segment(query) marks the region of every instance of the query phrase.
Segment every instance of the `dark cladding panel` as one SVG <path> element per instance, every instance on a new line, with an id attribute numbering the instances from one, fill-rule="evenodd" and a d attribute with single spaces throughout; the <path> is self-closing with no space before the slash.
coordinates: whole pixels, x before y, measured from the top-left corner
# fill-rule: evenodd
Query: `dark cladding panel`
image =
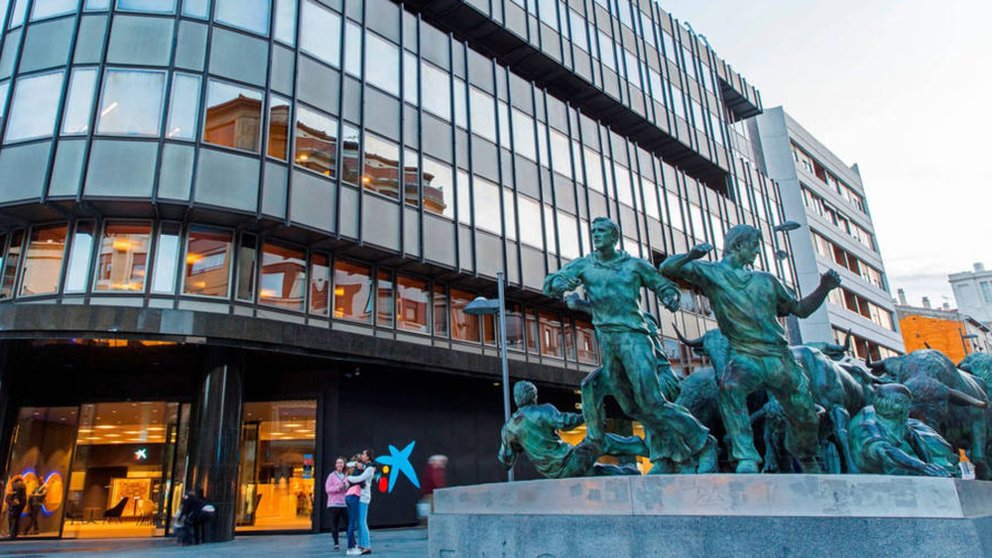
<path id="1" fill-rule="evenodd" d="M 424 214 L 425 234 L 425 258 L 432 261 L 451 267 L 456 266 L 455 255 L 455 233 L 456 225 L 449 220 L 431 215 Z"/>
<path id="2" fill-rule="evenodd" d="M 333 231 L 334 224 L 333 219 L 335 203 L 335 187 L 333 183 L 310 173 L 303 171 L 294 171 L 292 189 L 290 197 L 290 219 L 297 223 L 329 232 Z"/>
<path id="3" fill-rule="evenodd" d="M 155 173 L 158 148 L 157 144 L 152 142 L 118 141 L 101 140 L 93 142 L 84 192 L 85 196 L 102 196 L 151 197 Z"/>
<path id="4" fill-rule="evenodd" d="M 0 152 L 0 203 L 37 198 L 41 196 L 45 175 L 45 171 L 52 142 L 42 142 L 26 145 L 4 147 Z"/>
<path id="5" fill-rule="evenodd" d="M 366 194 L 363 201 L 362 221 L 362 241 L 366 242 L 395 251 L 399 251 L 400 232 L 399 227 L 400 223 L 399 204 L 385 200 L 373 194 Z"/>
<path id="6" fill-rule="evenodd" d="M 218 206 L 253 212 L 257 210 L 257 202 L 259 171 L 259 161 L 256 159 L 208 149 L 201 149 L 195 191 L 195 201 Z"/>

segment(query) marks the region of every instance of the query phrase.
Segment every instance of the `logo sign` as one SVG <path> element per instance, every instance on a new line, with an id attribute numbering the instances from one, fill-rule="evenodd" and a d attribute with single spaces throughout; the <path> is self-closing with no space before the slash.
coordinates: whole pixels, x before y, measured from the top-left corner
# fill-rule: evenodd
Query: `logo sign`
<path id="1" fill-rule="evenodd" d="M 133 453 L 135 461 L 146 461 L 148 458 L 148 452 L 147 448 L 139 448 Z"/>
<path id="2" fill-rule="evenodd" d="M 420 484 L 415 471 L 410 461 L 410 456 L 417 441 L 412 441 L 399 451 L 394 445 L 388 445 L 389 455 L 378 456 L 375 461 L 382 465 L 381 469 L 382 475 L 378 481 L 378 491 L 391 494 L 400 475 L 406 477 L 414 487 L 420 488 Z"/>

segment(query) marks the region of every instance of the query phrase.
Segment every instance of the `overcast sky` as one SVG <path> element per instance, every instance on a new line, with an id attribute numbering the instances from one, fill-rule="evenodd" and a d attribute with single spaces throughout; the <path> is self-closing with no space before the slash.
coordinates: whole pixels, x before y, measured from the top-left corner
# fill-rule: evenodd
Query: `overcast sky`
<path id="1" fill-rule="evenodd" d="M 929 296 L 936 306 L 954 298 L 946 279 L 948 273 L 972 269 L 972 263 L 983 261 L 992 269 L 992 70 L 992 1 L 980 0 L 659 0 L 662 7 L 704 35 L 718 54 L 760 90 L 765 108 L 780 105 L 847 164 L 859 164 L 893 296 L 898 288 L 905 288 L 911 304 L 919 305 L 921 296 Z"/>

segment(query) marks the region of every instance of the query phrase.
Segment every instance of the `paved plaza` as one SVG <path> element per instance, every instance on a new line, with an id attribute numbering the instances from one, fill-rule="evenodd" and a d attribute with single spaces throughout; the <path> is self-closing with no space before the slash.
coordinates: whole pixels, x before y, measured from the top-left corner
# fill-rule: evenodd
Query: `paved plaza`
<path id="1" fill-rule="evenodd" d="M 149 558 L 171 556 L 209 556 L 218 558 L 231 557 L 244 558 L 281 555 L 294 557 L 311 556 L 345 556 L 344 550 L 334 552 L 330 534 L 313 535 L 241 536 L 231 542 L 187 547 L 177 547 L 174 539 L 82 540 L 32 541 L 0 542 L 0 556 L 28 556 L 33 557 L 54 556 L 89 557 L 104 556 Z M 394 558 L 421 558 L 427 555 L 427 530 L 420 528 L 377 530 L 372 532 L 373 555 Z"/>

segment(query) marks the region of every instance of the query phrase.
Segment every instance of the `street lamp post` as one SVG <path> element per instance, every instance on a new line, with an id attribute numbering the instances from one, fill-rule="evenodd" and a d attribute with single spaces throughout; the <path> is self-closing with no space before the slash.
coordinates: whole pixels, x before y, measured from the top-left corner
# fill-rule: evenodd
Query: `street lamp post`
<path id="1" fill-rule="evenodd" d="M 510 414 L 509 380 L 506 339 L 506 315 L 504 285 L 504 272 L 497 272 L 498 292 L 498 297 L 495 301 L 481 296 L 468 303 L 463 311 L 467 314 L 476 316 L 489 315 L 497 315 L 499 336 L 498 340 L 501 364 L 504 423 L 509 422 Z M 508 472 L 508 481 L 515 480 L 512 467 Z"/>

